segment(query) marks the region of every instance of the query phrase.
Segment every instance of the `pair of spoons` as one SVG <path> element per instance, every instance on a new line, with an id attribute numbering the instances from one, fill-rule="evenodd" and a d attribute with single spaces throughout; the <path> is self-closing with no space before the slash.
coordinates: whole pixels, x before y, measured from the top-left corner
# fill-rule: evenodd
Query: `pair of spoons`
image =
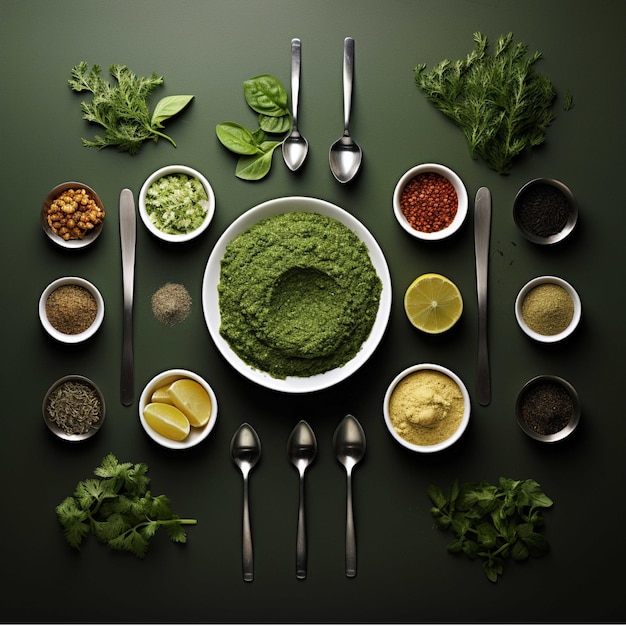
<path id="1" fill-rule="evenodd" d="M 333 445 L 337 459 L 346 468 L 347 482 L 346 548 L 345 564 L 347 577 L 356 576 L 356 543 L 352 499 L 352 469 L 364 456 L 366 443 L 362 427 L 353 415 L 347 415 L 338 426 L 333 437 Z M 304 478 L 306 470 L 315 459 L 317 452 L 317 443 L 315 435 L 309 425 L 303 420 L 298 423 L 289 436 L 287 450 L 289 460 L 299 472 L 299 502 L 296 547 L 296 577 L 301 580 L 307 577 L 307 559 L 304 487 Z M 248 479 L 249 473 L 259 460 L 261 452 L 260 440 L 255 430 L 245 422 L 236 432 L 231 442 L 231 455 L 235 464 L 240 468 L 243 476 L 243 531 L 242 554 L 243 577 L 245 581 L 253 581 L 253 555 L 248 496 Z"/>
<path id="2" fill-rule="evenodd" d="M 334 176 L 340 183 L 346 183 L 353 179 L 360 167 L 362 159 L 362 151 L 360 147 L 351 137 L 349 131 L 349 125 L 351 109 L 353 76 L 354 72 L 354 39 L 348 36 L 344 41 L 343 68 L 344 129 L 342 136 L 333 143 L 329 151 L 329 165 Z M 301 167 L 308 153 L 308 141 L 298 130 L 298 112 L 301 58 L 301 43 L 299 39 L 293 39 L 291 43 L 291 80 L 293 125 L 291 132 L 283 142 L 282 147 L 284 161 L 291 171 L 295 171 Z"/>

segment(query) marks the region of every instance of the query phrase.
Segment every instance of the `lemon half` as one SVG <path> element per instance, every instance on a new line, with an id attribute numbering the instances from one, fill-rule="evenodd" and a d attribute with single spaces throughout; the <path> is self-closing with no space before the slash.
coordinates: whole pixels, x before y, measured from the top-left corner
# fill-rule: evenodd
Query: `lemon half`
<path id="1" fill-rule="evenodd" d="M 461 316 L 463 309 L 463 302 L 461 294 L 457 286 L 449 279 L 442 275 L 434 273 L 427 273 L 418 277 L 413 281 L 405 292 L 404 303 L 405 312 L 412 325 L 424 332 L 432 334 L 441 333 L 452 328 Z"/>

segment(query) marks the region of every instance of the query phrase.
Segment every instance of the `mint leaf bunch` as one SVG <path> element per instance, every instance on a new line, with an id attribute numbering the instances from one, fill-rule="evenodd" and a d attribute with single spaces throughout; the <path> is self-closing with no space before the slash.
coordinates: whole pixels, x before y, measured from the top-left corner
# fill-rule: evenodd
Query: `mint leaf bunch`
<path id="1" fill-rule="evenodd" d="M 78 483 L 72 495 L 64 499 L 55 509 L 59 521 L 64 531 L 64 537 L 70 546 L 80 550 L 83 540 L 92 533 L 97 540 L 116 550 L 127 551 L 140 558 L 145 557 L 149 547 L 149 540 L 162 528 L 173 542 L 186 543 L 186 534 L 184 526 L 198 523 L 196 519 L 182 519 L 172 512 L 169 499 L 165 495 L 153 496 L 149 489 L 150 480 L 147 476 L 148 466 L 142 463 L 120 463 L 113 454 L 108 454 L 94 471 L 95 477 L 88 478 Z"/>
<path id="2" fill-rule="evenodd" d="M 436 526 L 442 530 L 450 530 L 456 537 L 448 546 L 448 552 L 462 554 L 471 559 L 481 559 L 487 579 L 495 583 L 503 572 L 505 561 L 509 558 L 520 562 L 531 557 L 541 557 L 549 551 L 549 543 L 540 530 L 544 525 L 543 510 L 551 507 L 554 503 L 542 490 L 540 485 L 534 479 L 516 480 L 501 477 L 497 486 L 484 481 L 461 483 L 455 481 L 446 496 L 438 486 L 432 485 L 428 488 L 428 495 L 433 505 L 430 511 L 436 520 Z"/>

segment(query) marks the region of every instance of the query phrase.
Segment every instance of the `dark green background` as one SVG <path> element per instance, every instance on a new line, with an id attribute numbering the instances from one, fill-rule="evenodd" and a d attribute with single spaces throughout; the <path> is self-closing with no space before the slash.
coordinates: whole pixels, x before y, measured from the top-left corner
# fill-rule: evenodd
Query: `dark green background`
<path id="1" fill-rule="evenodd" d="M 3 621 L 85 622 L 534 622 L 623 621 L 624 511 L 623 304 L 624 260 L 624 17 L 624 1 L 372 0 L 62 1 L 4 0 L 0 9 L 2 156 L 3 379 L 2 492 Z M 374 234 L 387 256 L 395 291 L 389 330 L 374 356 L 357 374 L 334 388 L 308 397 L 289 397 L 259 388 L 241 377 L 218 354 L 204 325 L 200 283 L 211 248 L 233 219 L 261 201 L 287 195 L 311 195 L 336 203 L 359 218 Z M 476 313 L 472 213 L 455 240 L 428 245 L 409 238 L 394 221 L 390 199 L 397 179 L 412 165 L 432 161 L 449 165 L 464 179 L 471 200 L 482 185 L 493 191 L 490 292 L 493 399 L 489 407 L 473 406 L 470 428 L 458 445 L 437 456 L 418 456 L 401 449 L 386 432 L 381 409 L 385 388 L 400 369 L 429 360 L 452 368 L 475 394 Z M 122 187 L 138 192 L 145 178 L 158 167 L 178 163 L 196 167 L 208 177 L 217 195 L 217 212 L 209 231 L 196 243 L 175 248 L 160 244 L 138 223 L 136 282 L 136 395 L 155 373 L 172 366 L 193 369 L 211 381 L 219 400 L 219 421 L 210 439 L 194 450 L 177 455 L 155 446 L 140 429 L 136 404 L 125 409 L 118 399 L 121 334 L 121 278 L 117 204 Z M 500 176 L 469 156 L 461 132 L 427 102 L 413 84 L 414 65 L 464 57 L 472 49 L 474 30 L 494 40 L 507 31 L 544 55 L 537 68 L 552 80 L 559 94 L 546 144 L 518 161 L 510 176 Z M 455 479 L 497 481 L 499 476 L 537 479 L 556 504 L 545 516 L 552 554 L 523 565 L 509 564 L 497 586 L 485 580 L 479 564 L 447 555 L 447 536 L 434 529 L 425 490 L 431 481 L 445 487 Z M 123 460 L 148 462 L 155 492 L 169 495 L 178 514 L 199 518 L 184 547 L 157 538 L 144 562 L 89 541 L 80 554 L 66 546 L 53 509 L 110 451 Z M 82 60 L 103 66 L 124 63 L 143 76 L 155 71 L 166 79 L 154 96 L 194 93 L 193 105 L 166 128 L 179 145 L 147 144 L 138 156 L 82 148 L 80 138 L 97 132 L 80 118 L 80 97 L 67 87 L 70 68 Z M 290 38 L 302 38 L 301 129 L 311 143 L 304 171 L 290 173 L 277 153 L 268 179 L 248 184 L 234 177 L 235 160 L 215 140 L 214 125 L 225 120 L 256 123 L 241 94 L 244 79 L 270 72 L 289 85 Z M 561 275 L 580 291 L 584 313 L 580 330 L 561 346 L 534 345 L 518 330 L 513 313 L 514 298 L 525 281 L 543 273 Z M 540 446 L 523 435 L 514 421 L 514 398 L 525 381 L 540 373 L 561 374 L 579 390 L 583 407 L 582 425 L 572 438 L 556 445 Z M 68 348 L 49 341 L 36 318 L 39 294 L 53 278 L 77 274 L 95 282 L 106 300 L 106 318 L 100 333 L 87 344 Z M 545 250 L 526 243 L 515 230 L 510 210 L 517 189 L 534 177 L 555 177 L 571 187 L 580 204 L 580 227 L 567 243 Z M 108 210 L 104 232 L 92 249 L 74 253 L 53 247 L 39 227 L 40 203 L 55 184 L 76 179 L 96 188 Z M 92 442 L 71 447 L 53 438 L 42 422 L 40 404 L 50 383 L 68 373 L 86 374 L 102 386 L 108 405 L 105 427 Z M 443 272 L 460 286 L 466 309 L 457 329 L 441 337 L 423 336 L 409 326 L 402 308 L 403 291 L 416 276 L 427 271 Z M 360 566 L 356 580 L 343 575 L 345 476 L 331 451 L 332 432 L 348 411 L 360 419 L 368 439 L 367 455 L 353 477 Z M 244 420 L 254 425 L 263 441 L 263 458 L 250 480 L 257 577 L 251 585 L 242 582 L 240 559 L 241 479 L 227 452 L 231 436 Z M 341 43 L 348 34 L 357 40 L 352 131 L 366 155 L 358 180 L 342 187 L 328 171 L 328 147 L 342 132 Z M 286 459 L 287 436 L 299 419 L 307 419 L 318 435 L 319 457 L 308 475 L 309 575 L 306 581 L 295 580 L 297 475 Z M 175 328 L 162 327 L 152 316 L 149 298 L 165 281 L 184 282 L 195 300 L 190 318 Z M 567 90 L 574 95 L 575 109 L 562 111 Z"/>

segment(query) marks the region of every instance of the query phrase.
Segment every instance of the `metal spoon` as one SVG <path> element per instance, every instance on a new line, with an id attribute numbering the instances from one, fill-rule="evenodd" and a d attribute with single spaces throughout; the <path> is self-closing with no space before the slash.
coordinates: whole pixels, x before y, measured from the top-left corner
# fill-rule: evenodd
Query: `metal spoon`
<path id="1" fill-rule="evenodd" d="M 352 486 L 351 475 L 353 467 L 362 459 L 365 453 L 366 444 L 364 431 L 356 418 L 351 415 L 346 415 L 335 431 L 333 439 L 333 445 L 337 459 L 346 468 L 347 478 L 347 504 L 346 527 L 346 554 L 345 558 L 346 576 L 353 578 L 356 574 L 356 544 L 352 500 Z"/>
<path id="2" fill-rule="evenodd" d="M 300 76 L 301 54 L 301 44 L 300 39 L 294 38 L 291 43 L 291 80 L 292 102 L 292 116 L 293 120 L 291 134 L 283 141 L 282 148 L 283 157 L 287 166 L 290 170 L 295 171 L 301 167 L 308 153 L 308 141 L 302 136 L 298 130 L 298 123 L 297 121 L 298 111 Z"/>
<path id="3" fill-rule="evenodd" d="M 288 440 L 287 453 L 290 461 L 298 471 L 300 476 L 299 487 L 299 502 L 296 549 L 296 577 L 301 580 L 307 577 L 307 559 L 304 492 L 304 477 L 306 469 L 314 461 L 317 451 L 317 443 L 314 433 L 306 421 L 300 421 L 293 430 Z"/>
<path id="4" fill-rule="evenodd" d="M 261 451 L 261 446 L 259 438 L 255 430 L 249 424 L 243 423 L 233 436 L 230 448 L 233 461 L 241 470 L 243 477 L 243 533 L 242 554 L 243 576 L 245 581 L 253 581 L 253 551 L 249 512 L 248 489 L 248 476 L 250 471 L 256 464 L 260 457 Z"/>
<path id="5" fill-rule="evenodd" d="M 329 153 L 330 168 L 335 178 L 342 183 L 349 182 L 357 173 L 360 167 L 362 159 L 362 150 L 349 135 L 349 124 L 351 108 L 353 75 L 354 69 L 354 39 L 348 36 L 344 41 L 343 72 L 344 106 L 344 133 L 331 147 Z"/>

